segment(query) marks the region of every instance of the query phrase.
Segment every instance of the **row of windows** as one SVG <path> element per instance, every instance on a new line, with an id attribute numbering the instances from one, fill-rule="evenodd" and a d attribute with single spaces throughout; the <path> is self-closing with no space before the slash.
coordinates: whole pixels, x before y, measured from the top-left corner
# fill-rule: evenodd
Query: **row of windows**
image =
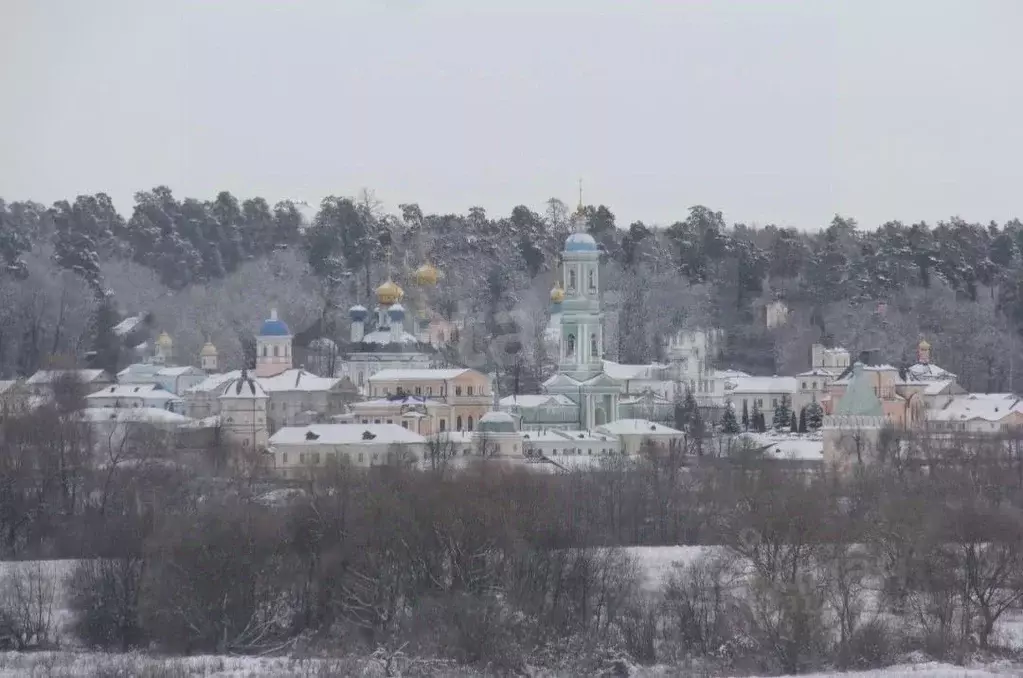
<path id="1" fill-rule="evenodd" d="M 815 381 L 810 382 L 810 388 L 813 390 L 817 390 L 819 382 Z M 802 389 L 807 390 L 808 388 L 808 382 L 804 381 L 802 383 Z M 821 384 L 821 388 L 826 388 L 828 383 L 824 380 Z"/>
<path id="2" fill-rule="evenodd" d="M 563 456 L 587 455 L 592 457 L 593 453 L 593 448 L 588 448 L 584 451 L 580 448 L 564 448 L 560 453 Z M 613 449 L 603 448 L 599 450 L 599 455 L 605 455 L 612 454 L 615 452 Z M 535 456 L 533 455 L 543 452 L 538 450 L 527 450 L 527 456 Z M 559 454 L 559 450 L 554 448 L 551 452 L 551 456 L 558 456 Z"/>
<path id="3" fill-rule="evenodd" d="M 280 351 L 281 345 L 274 345 L 272 352 L 273 357 L 281 357 Z M 290 346 L 285 343 L 284 348 L 283 356 L 286 357 L 290 356 Z M 268 347 L 265 343 L 262 347 L 262 357 L 268 357 Z"/>
<path id="4" fill-rule="evenodd" d="M 425 387 L 425 394 L 424 387 L 419 386 L 415 386 L 411 394 L 417 396 L 421 396 L 425 395 L 429 397 L 434 395 L 432 386 Z M 464 395 L 469 396 L 477 395 L 482 396 L 487 394 L 482 386 L 476 389 L 473 385 L 464 387 Z M 381 389 L 373 388 L 371 395 L 375 396 L 379 395 L 388 396 L 392 395 L 390 387 Z M 454 388 L 454 396 L 459 397 L 463 395 L 463 387 L 457 384 Z M 403 387 L 397 387 L 395 394 L 399 396 L 406 395 L 410 395 Z M 446 395 L 446 390 L 442 388 L 439 395 L 442 397 Z M 362 384 L 360 372 L 360 386 Z"/>
<path id="5" fill-rule="evenodd" d="M 466 422 L 466 430 L 470 432 L 474 430 L 474 420 L 472 416 L 468 416 Z M 385 419 L 375 418 L 371 423 L 378 424 L 384 423 L 389 424 L 394 424 L 393 419 L 389 418 Z M 463 431 L 463 421 L 461 416 L 456 417 L 456 431 Z M 438 425 L 441 432 L 446 431 L 446 419 L 441 418 Z M 401 427 L 408 429 L 408 420 L 401 420 Z M 370 420 L 367 418 L 362 418 L 362 424 L 369 424 Z"/>
<path id="6" fill-rule="evenodd" d="M 574 355 L 576 347 L 576 338 L 574 334 L 569 334 L 567 338 L 567 345 L 566 349 L 567 355 Z M 596 334 L 590 334 L 590 346 L 591 356 L 595 357 L 599 355 L 598 343 Z"/>

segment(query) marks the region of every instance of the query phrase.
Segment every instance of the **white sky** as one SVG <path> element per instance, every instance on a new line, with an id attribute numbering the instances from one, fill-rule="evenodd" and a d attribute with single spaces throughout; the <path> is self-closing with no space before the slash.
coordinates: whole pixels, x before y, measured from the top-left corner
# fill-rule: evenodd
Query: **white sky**
<path id="1" fill-rule="evenodd" d="M 109 192 L 128 216 L 133 192 L 166 183 L 180 196 L 207 198 L 224 188 L 241 197 L 318 199 L 371 187 L 389 208 L 414 200 L 427 212 L 463 211 L 478 204 L 497 216 L 522 203 L 538 211 L 552 194 L 574 205 L 577 180 L 583 178 L 586 203 L 607 203 L 623 226 L 636 219 L 663 224 L 682 218 L 693 203 L 724 211 L 727 220 L 818 228 L 839 212 L 872 227 L 888 219 L 935 221 L 952 215 L 982 221 L 1022 217 L 1023 175 L 1023 1 L 912 1 L 686 2 L 682 0 L 330 0 L 298 2 L 247 0 L 0 0 L 0 197 L 48 202 L 82 193 Z"/>

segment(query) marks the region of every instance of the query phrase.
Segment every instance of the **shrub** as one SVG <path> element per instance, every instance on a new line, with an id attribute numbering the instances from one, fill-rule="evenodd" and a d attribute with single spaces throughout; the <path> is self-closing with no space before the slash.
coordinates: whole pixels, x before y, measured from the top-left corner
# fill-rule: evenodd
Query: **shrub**
<path id="1" fill-rule="evenodd" d="M 89 646 L 123 651 L 143 645 L 147 639 L 140 620 L 140 588 L 144 571 L 144 561 L 140 558 L 127 557 L 115 559 L 100 559 L 81 561 L 72 573 L 70 579 L 70 605 L 75 615 L 74 630 L 80 641 Z"/>

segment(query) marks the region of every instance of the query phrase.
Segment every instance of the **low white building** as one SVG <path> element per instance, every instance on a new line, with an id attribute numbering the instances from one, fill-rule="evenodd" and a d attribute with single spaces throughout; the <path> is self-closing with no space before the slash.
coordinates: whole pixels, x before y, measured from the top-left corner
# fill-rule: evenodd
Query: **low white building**
<path id="1" fill-rule="evenodd" d="M 727 396 L 735 408 L 737 415 L 741 416 L 744 406 L 751 418 L 756 407 L 763 413 L 767 426 L 771 425 L 775 409 L 787 398 L 791 408 L 798 413 L 798 409 L 795 409 L 799 383 L 797 377 L 761 376 L 738 377 L 731 381 L 732 387 Z"/>
<path id="2" fill-rule="evenodd" d="M 395 424 L 353 424 L 318 424 L 300 427 L 285 427 L 276 432 L 269 440 L 269 449 L 275 468 L 284 478 L 296 478 L 317 467 L 323 467 L 332 463 L 340 463 L 363 467 L 395 463 L 403 463 L 422 460 L 427 450 L 427 438 Z"/>
<path id="3" fill-rule="evenodd" d="M 529 431 L 523 433 L 523 449 L 526 457 L 543 456 L 559 462 L 569 462 L 566 458 L 583 457 L 597 457 L 621 453 L 621 444 L 618 438 L 610 434 L 578 430 L 551 430 Z"/>
<path id="4" fill-rule="evenodd" d="M 939 431 L 977 433 L 998 433 L 1023 426 L 1023 400 L 1013 394 L 1003 393 L 994 393 L 988 394 L 972 393 L 951 397 L 945 405 L 939 409 L 925 409 L 925 416 L 928 427 Z"/>
<path id="5" fill-rule="evenodd" d="M 85 397 L 88 408 L 150 408 L 166 410 L 184 414 L 184 400 L 180 397 L 156 384 L 120 384 L 106 387 Z"/>
<path id="6" fill-rule="evenodd" d="M 114 381 L 113 377 L 103 370 L 99 369 L 72 369 L 70 370 L 39 370 L 26 380 L 25 386 L 28 391 L 37 396 L 47 396 L 52 395 L 54 386 L 65 379 L 71 379 L 81 384 L 87 393 L 91 393 L 112 385 Z"/>
<path id="7" fill-rule="evenodd" d="M 646 420 L 638 419 L 621 419 L 596 427 L 594 434 L 614 437 L 619 440 L 621 453 L 628 455 L 634 455 L 639 453 L 645 445 L 650 444 L 658 448 L 667 449 L 671 445 L 682 441 L 685 435 L 682 431 L 660 424 Z"/>

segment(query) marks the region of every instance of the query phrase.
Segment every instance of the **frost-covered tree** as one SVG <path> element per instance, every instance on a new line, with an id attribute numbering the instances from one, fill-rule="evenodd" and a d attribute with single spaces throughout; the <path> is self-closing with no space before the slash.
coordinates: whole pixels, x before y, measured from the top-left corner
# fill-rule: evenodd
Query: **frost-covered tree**
<path id="1" fill-rule="evenodd" d="M 823 409 L 819 403 L 813 400 L 806 408 L 806 429 L 810 431 L 815 431 L 820 430 L 823 425 L 823 420 L 824 414 Z"/>
<path id="2" fill-rule="evenodd" d="M 739 433 L 743 430 L 735 414 L 735 410 L 731 403 L 728 403 L 722 416 L 720 424 L 722 432 L 727 434 L 734 435 Z"/>
<path id="3" fill-rule="evenodd" d="M 777 407 L 774 408 L 772 426 L 773 429 L 778 432 L 784 432 L 788 430 L 790 426 L 792 415 L 790 405 L 790 401 L 787 395 L 783 396 Z"/>

